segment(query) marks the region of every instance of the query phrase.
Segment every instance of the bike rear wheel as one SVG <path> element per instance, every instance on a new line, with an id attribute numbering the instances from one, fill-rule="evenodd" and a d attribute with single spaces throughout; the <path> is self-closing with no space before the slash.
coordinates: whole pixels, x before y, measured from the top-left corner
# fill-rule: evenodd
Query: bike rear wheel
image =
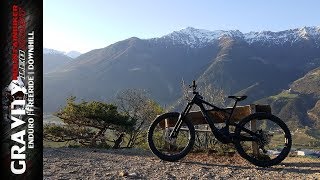
<path id="1" fill-rule="evenodd" d="M 257 113 L 250 115 L 241 121 L 236 128 L 235 133 L 235 141 L 234 141 L 236 149 L 241 156 L 253 164 L 262 167 L 266 167 L 278 164 L 286 158 L 290 151 L 292 143 L 291 135 L 289 130 L 285 123 L 279 118 L 271 114 L 265 113 Z"/>
<path id="2" fill-rule="evenodd" d="M 151 150 L 156 156 L 163 160 L 168 161 L 175 161 L 179 160 L 187 155 L 193 147 L 195 139 L 195 131 L 194 127 L 190 121 L 186 119 L 184 120 L 176 138 L 170 138 L 169 136 L 173 129 L 179 117 L 179 113 L 172 112 L 163 114 L 156 118 L 149 128 L 148 135 L 148 143 Z"/>

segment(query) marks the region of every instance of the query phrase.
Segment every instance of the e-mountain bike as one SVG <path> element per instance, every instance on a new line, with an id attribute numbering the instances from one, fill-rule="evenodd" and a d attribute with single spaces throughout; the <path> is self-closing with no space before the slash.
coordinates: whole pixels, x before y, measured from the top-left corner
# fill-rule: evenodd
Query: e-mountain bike
<path id="1" fill-rule="evenodd" d="M 165 113 L 157 117 L 151 125 L 150 125 L 148 133 L 148 141 L 151 151 L 159 158 L 166 161 L 175 161 L 179 160 L 187 155 L 193 147 L 195 140 L 195 129 L 192 123 L 192 119 L 187 116 L 193 105 L 199 106 L 203 117 L 208 124 L 214 136 L 223 143 L 233 143 L 237 151 L 240 155 L 251 163 L 257 166 L 266 167 L 278 164 L 286 158 L 290 151 L 292 143 L 292 140 L 290 131 L 286 125 L 281 119 L 270 113 L 258 112 L 249 115 L 241 120 L 237 123 L 231 118 L 238 102 L 246 99 L 248 96 L 228 96 L 228 98 L 232 98 L 235 102 L 230 113 L 230 108 L 220 108 L 205 101 L 201 95 L 196 90 L 196 85 L 194 80 L 193 83 L 190 87 L 194 95 L 185 108 L 182 113 L 174 112 Z M 224 124 L 222 128 L 218 128 L 214 123 L 213 117 L 209 115 L 209 111 L 214 111 L 227 113 L 229 117 L 224 120 Z M 256 126 L 253 130 L 251 127 L 252 120 Z M 205 109 L 205 106 L 210 108 Z M 252 145 L 254 142 L 255 146 Z"/>

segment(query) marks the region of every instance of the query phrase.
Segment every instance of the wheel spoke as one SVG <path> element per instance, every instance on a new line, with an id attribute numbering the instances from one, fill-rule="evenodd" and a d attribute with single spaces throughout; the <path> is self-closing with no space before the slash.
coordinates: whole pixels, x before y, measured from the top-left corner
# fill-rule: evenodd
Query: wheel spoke
<path id="1" fill-rule="evenodd" d="M 189 121 L 183 121 L 180 130 L 177 132 L 175 137 L 170 137 L 179 116 L 179 113 L 168 113 L 163 115 L 162 115 L 155 120 L 151 126 L 149 130 L 148 137 L 149 146 L 153 153 L 162 159 L 170 161 L 177 160 L 185 156 L 191 149 L 194 143 L 195 135 L 194 129 L 192 125 Z"/>
<path id="2" fill-rule="evenodd" d="M 261 166 L 268 166 L 276 164 L 282 161 L 288 154 L 290 150 L 292 142 L 290 132 L 286 125 L 278 118 L 270 114 L 254 114 L 245 119 L 237 126 L 236 135 L 241 137 L 235 140 L 235 145 L 240 155 L 252 163 Z M 256 127 L 250 127 L 253 123 Z M 250 139 L 254 141 L 249 142 Z"/>

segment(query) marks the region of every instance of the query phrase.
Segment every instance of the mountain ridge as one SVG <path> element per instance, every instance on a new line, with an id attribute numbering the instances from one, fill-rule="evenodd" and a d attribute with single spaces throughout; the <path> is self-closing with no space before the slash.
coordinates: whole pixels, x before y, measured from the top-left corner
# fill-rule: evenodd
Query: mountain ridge
<path id="1" fill-rule="evenodd" d="M 320 37 L 317 33 L 320 28 L 316 27 L 307 27 L 283 31 L 276 33 L 280 40 L 276 40 L 270 35 L 267 43 L 266 39 L 257 35 L 259 41 L 251 42 L 246 41 L 245 36 L 239 31 L 221 31 L 213 33 L 209 31 L 203 31 L 211 36 L 209 37 L 199 34 L 197 29 L 191 28 L 185 30 L 180 33 L 174 32 L 159 38 L 141 39 L 134 37 L 114 43 L 104 48 L 92 50 L 82 55 L 52 72 L 45 74 L 44 83 L 45 112 L 54 112 L 65 103 L 65 98 L 74 95 L 85 100 L 101 100 L 112 99 L 119 91 L 129 88 L 141 88 L 146 90 L 150 93 L 151 97 L 163 105 L 170 105 L 182 96 L 181 81 L 190 82 L 195 78 L 199 86 L 212 85 L 216 88 L 222 88 L 226 94 L 238 94 L 249 93 L 249 98 L 243 103 L 251 103 L 280 94 L 284 90 L 289 89 L 291 84 L 304 76 L 313 69 L 320 67 L 320 49 L 317 43 Z M 288 103 L 275 103 L 276 113 L 288 114 L 290 107 L 296 107 L 301 102 L 306 102 L 309 109 L 303 109 L 297 115 L 290 118 L 295 120 L 301 125 L 311 125 L 310 121 L 305 121 L 301 118 L 309 112 L 314 116 L 318 114 L 318 106 L 314 106 L 314 99 L 310 100 L 306 97 L 302 97 Z M 295 40 L 293 34 L 299 35 L 300 39 L 296 41 L 281 43 L 285 32 L 292 35 L 291 40 Z M 264 35 L 273 32 L 263 31 Z M 54 98 L 51 94 L 57 94 Z M 285 97 L 282 93 L 279 97 Z M 286 108 L 281 110 L 282 106 Z"/>
<path id="2" fill-rule="evenodd" d="M 250 44 L 254 43 L 258 41 L 263 41 L 266 43 L 272 41 L 278 44 L 290 43 L 294 43 L 297 41 L 301 41 L 305 39 L 309 39 L 310 38 L 315 40 L 315 42 L 319 47 L 320 41 L 319 37 L 320 33 L 320 26 L 310 26 L 312 27 L 307 27 L 291 29 L 287 30 L 274 32 L 272 31 L 266 31 L 256 32 L 252 31 L 248 33 L 243 33 L 238 30 L 216 30 L 212 31 L 201 29 L 197 29 L 192 27 L 188 27 L 179 31 L 175 31 L 171 33 L 158 38 L 151 38 L 151 40 L 172 39 L 173 43 L 187 45 L 191 47 L 201 47 L 218 40 L 224 36 L 228 36 L 234 38 L 242 39 Z"/>

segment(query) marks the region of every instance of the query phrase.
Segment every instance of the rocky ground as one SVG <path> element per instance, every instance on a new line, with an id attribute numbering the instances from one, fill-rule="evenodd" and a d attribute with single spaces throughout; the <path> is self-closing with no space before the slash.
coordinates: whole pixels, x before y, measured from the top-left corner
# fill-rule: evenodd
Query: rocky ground
<path id="1" fill-rule="evenodd" d="M 267 168 L 260 168 L 250 164 L 237 155 L 222 156 L 211 154 L 190 154 L 182 160 L 177 162 L 165 162 L 160 160 L 148 151 L 134 149 L 108 150 L 77 148 L 46 148 L 44 151 L 44 179 L 320 179 L 320 159 L 297 157 L 290 157 L 286 159 L 279 165 Z"/>

